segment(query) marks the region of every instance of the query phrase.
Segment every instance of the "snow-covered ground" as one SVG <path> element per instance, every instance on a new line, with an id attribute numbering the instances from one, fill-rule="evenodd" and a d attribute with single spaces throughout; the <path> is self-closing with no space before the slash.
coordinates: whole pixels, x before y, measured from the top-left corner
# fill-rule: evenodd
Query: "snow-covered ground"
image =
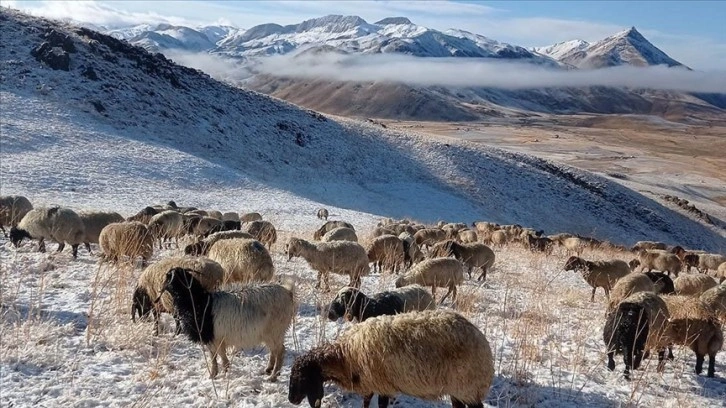
<path id="1" fill-rule="evenodd" d="M 544 228 L 549 232 L 568 231 L 592 234 L 626 244 L 646 237 L 705 249 L 724 248 L 724 238 L 690 219 L 609 180 L 531 157 L 453 140 L 441 141 L 352 121 L 334 120 L 255 93 L 238 90 L 144 53 L 77 34 L 47 22 L 3 11 L 0 146 L 0 194 L 24 194 L 37 206 L 58 204 L 77 209 L 108 209 L 130 215 L 146 205 L 167 202 L 230 211 L 258 211 L 280 229 L 279 241 L 273 248 L 277 276 L 296 276 L 299 307 L 295 325 L 288 333 L 286 363 L 278 383 L 268 383 L 259 375 L 267 356 L 265 351 L 247 350 L 234 357 L 229 374 L 210 381 L 202 349 L 171 333 L 172 323 L 167 315 L 161 336 L 153 337 L 151 324 L 130 322 L 130 297 L 140 269 L 99 266 L 96 256 L 81 250 L 77 261 L 68 252 L 40 254 L 32 242 L 17 249 L 0 237 L 0 406 L 287 406 L 287 381 L 292 358 L 317 344 L 335 338 L 349 323 L 326 322 L 316 310 L 332 296 L 314 291 L 314 273 L 300 260 L 287 261 L 282 254 L 285 240 L 292 235 L 309 236 L 320 221 L 313 214 L 320 205 L 329 208 L 333 218 L 352 222 L 364 238 L 380 216 L 411 217 L 424 222 L 490 220 Z M 483 286 L 468 280 L 460 292 L 459 309 L 487 334 L 495 354 L 496 379 L 486 403 L 504 406 L 718 406 L 726 400 L 726 353 L 718 355 L 716 380 L 692 374 L 695 358 L 689 350 L 680 350 L 663 375 L 655 373 L 653 360 L 629 382 L 605 369 L 601 333 L 605 300 L 600 292 L 596 303 L 589 303 L 589 289 L 580 276 L 562 271 L 566 253 L 545 257 L 511 247 L 497 249 L 496 265 Z M 76 48 L 69 72 L 49 70 L 29 55 L 49 27 L 72 35 Z M 360 398 L 328 385 L 323 407 L 359 406 Z M 394 276 L 374 275 L 364 278 L 363 289 L 370 292 L 393 287 Z M 398 406 L 445 407 L 447 402 L 424 402 L 402 396 Z M 622 257 L 626 254 L 585 253 L 588 258 Z M 93 65 L 98 81 L 80 74 Z M 175 249 L 155 254 L 153 261 L 179 252 Z M 346 283 L 341 277 L 333 277 L 334 288 Z"/>

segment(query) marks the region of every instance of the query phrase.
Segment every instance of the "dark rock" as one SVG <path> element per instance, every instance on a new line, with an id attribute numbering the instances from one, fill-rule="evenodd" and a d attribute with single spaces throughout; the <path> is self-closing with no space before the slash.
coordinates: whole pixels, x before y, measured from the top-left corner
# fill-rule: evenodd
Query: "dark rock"
<path id="1" fill-rule="evenodd" d="M 95 81 L 99 80 L 99 78 L 96 72 L 92 66 L 86 66 L 82 72 L 81 74 L 85 77 L 91 80 Z"/>
<path id="2" fill-rule="evenodd" d="M 93 105 L 97 112 L 102 113 L 106 111 L 105 107 L 103 105 L 100 101 L 94 100 L 89 102 Z"/>
<path id="3" fill-rule="evenodd" d="M 55 30 L 51 30 L 45 34 L 45 40 L 53 47 L 60 47 L 65 51 L 69 53 L 76 53 L 76 48 L 74 43 L 70 36 L 59 32 Z"/>
<path id="4" fill-rule="evenodd" d="M 48 42 L 43 42 L 43 43 L 31 51 L 31 55 L 38 61 L 45 64 L 55 70 L 59 70 L 70 71 L 70 55 L 60 47 L 54 47 Z"/>

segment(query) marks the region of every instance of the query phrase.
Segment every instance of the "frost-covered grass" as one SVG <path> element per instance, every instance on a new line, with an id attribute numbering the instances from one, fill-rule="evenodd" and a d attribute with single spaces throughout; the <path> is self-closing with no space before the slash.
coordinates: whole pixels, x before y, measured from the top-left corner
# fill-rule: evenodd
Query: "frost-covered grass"
<path id="1" fill-rule="evenodd" d="M 54 406 L 65 405 L 141 406 L 190 404 L 196 406 L 287 406 L 287 381 L 293 357 L 340 334 L 350 323 L 328 321 L 320 314 L 335 292 L 322 293 L 314 289 L 315 273 L 300 259 L 287 260 L 283 253 L 285 237 L 273 247 L 276 276 L 294 276 L 297 282 L 298 311 L 293 328 L 287 333 L 285 365 L 278 383 L 269 383 L 261 373 L 267 361 L 267 350 L 246 350 L 233 356 L 230 372 L 213 381 L 208 378 L 207 361 L 202 349 L 180 336 L 173 336 L 173 318 L 164 314 L 161 335 L 154 338 L 152 321 L 132 323 L 130 317 L 130 297 L 141 269 L 126 265 L 115 267 L 97 264 L 97 258 L 82 251 L 78 260 L 72 260 L 69 252 L 38 254 L 35 244 L 26 244 L 16 250 L 4 238 L 0 239 L 2 326 L 0 405 L 7 406 Z M 689 407 L 723 405 L 726 394 L 726 352 L 718 355 L 715 380 L 693 374 L 695 357 L 690 350 L 676 349 L 676 360 L 668 363 L 664 374 L 655 373 L 655 359 L 648 360 L 629 382 L 622 378 L 622 359 L 615 373 L 607 371 L 601 333 L 604 317 L 605 294 L 598 292 L 595 303 L 589 303 L 589 288 L 578 274 L 561 270 L 568 254 L 558 251 L 550 256 L 532 254 L 514 245 L 496 250 L 497 261 L 485 284 L 469 280 L 462 286 L 456 308 L 486 333 L 494 352 L 496 379 L 486 402 L 495 406 L 606 406 L 625 405 Z M 325 407 L 358 407 L 362 399 L 330 384 L 326 389 Z M 363 289 L 370 293 L 392 288 L 395 276 L 374 274 L 363 279 Z M 405 406 L 446 407 L 448 402 L 427 402 L 403 396 L 397 400 Z M 617 257 L 627 259 L 629 255 L 594 251 L 583 256 L 594 259 Z M 309 236 L 317 222 L 312 214 L 307 216 L 310 228 L 293 231 L 296 235 Z M 348 281 L 339 275 L 330 279 L 336 289 Z M 176 248 L 157 253 L 153 259 L 180 253 Z M 351 220 L 359 229 L 366 230 L 360 219 Z M 448 300 L 443 307 L 453 307 Z"/>

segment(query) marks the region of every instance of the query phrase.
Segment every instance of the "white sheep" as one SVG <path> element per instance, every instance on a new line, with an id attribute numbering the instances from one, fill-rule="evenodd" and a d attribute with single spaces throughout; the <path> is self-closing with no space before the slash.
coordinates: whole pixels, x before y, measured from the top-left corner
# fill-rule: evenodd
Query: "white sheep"
<path id="1" fill-rule="evenodd" d="M 667 246 L 665 243 L 653 241 L 637 241 L 631 249 L 632 252 L 639 252 L 643 250 L 666 250 Z"/>
<path id="2" fill-rule="evenodd" d="M 252 239 L 235 238 L 216 241 L 211 247 L 208 252 L 208 257 L 222 265 L 225 271 L 225 282 L 239 282 L 243 283 L 256 282 L 268 282 L 272 279 L 274 272 L 274 266 L 270 253 L 260 241 Z"/>
<path id="3" fill-rule="evenodd" d="M 726 257 L 722 255 L 718 254 L 698 254 L 698 261 L 697 270 L 702 273 L 707 273 L 711 270 L 718 271 L 721 264 L 726 263 Z"/>
<path id="4" fill-rule="evenodd" d="M 672 272 L 677 278 L 682 268 L 682 261 L 674 254 L 665 252 L 649 250 L 640 250 L 638 260 L 640 265 L 638 269 L 642 272 L 649 272 L 654 269 L 663 272 L 667 272 L 669 277 Z"/>
<path id="5" fill-rule="evenodd" d="M 208 210 L 207 212 L 209 217 L 222 221 L 223 216 L 222 212 L 221 212 L 217 210 Z"/>
<path id="6" fill-rule="evenodd" d="M 257 284 L 244 286 L 230 291 L 223 290 L 212 292 L 206 290 L 192 272 L 181 268 L 175 268 L 167 273 L 164 290 L 170 293 L 181 323 L 182 330 L 191 341 L 206 346 L 211 356 L 210 378 L 215 378 L 218 373 L 217 354 L 221 357 L 224 370 L 228 371 L 229 363 L 226 352 L 228 347 L 234 347 L 238 350 L 252 348 L 264 343 L 270 351 L 270 357 L 265 373 L 270 375 L 269 381 L 275 381 L 283 365 L 285 349 L 284 338 L 295 314 L 294 289 L 293 284 Z"/>
<path id="7" fill-rule="evenodd" d="M 471 274 L 474 268 L 480 268 L 482 272 L 477 280 L 485 280 L 488 269 L 491 268 L 495 260 L 495 255 L 492 249 L 482 243 L 466 243 L 460 244 L 452 240 L 448 240 L 435 244 L 432 248 L 431 253 L 433 257 L 444 257 L 453 256 L 464 264 L 467 268 L 468 275 L 471 280 Z"/>
<path id="8" fill-rule="evenodd" d="M 461 229 L 463 230 L 459 230 L 456 236 L 457 241 L 461 243 L 474 243 L 478 242 L 478 235 L 475 230 L 465 229 Z"/>
<path id="9" fill-rule="evenodd" d="M 673 280 L 676 295 L 678 295 L 698 297 L 707 290 L 719 285 L 714 279 L 707 275 L 697 274 L 683 274 Z"/>
<path id="10" fill-rule="evenodd" d="M 726 285 L 720 284 L 704 292 L 700 297 L 701 300 L 723 323 L 726 323 Z"/>
<path id="11" fill-rule="evenodd" d="M 277 232 L 274 226 L 271 222 L 267 221 L 260 220 L 256 220 L 247 223 L 246 232 L 253 236 L 256 239 L 266 245 L 269 250 L 277 240 Z"/>
<path id="12" fill-rule="evenodd" d="M 85 233 L 84 244 L 89 253 L 91 253 L 90 243 L 98 244 L 101 231 L 109 224 L 119 222 L 123 222 L 124 220 L 123 216 L 115 212 L 97 212 L 94 211 L 90 212 L 80 212 L 79 215 L 84 225 Z"/>
<path id="13" fill-rule="evenodd" d="M 33 206 L 27 198 L 19 195 L 15 196 L 11 195 L 12 196 L 0 196 L 0 228 L 5 236 L 8 236 L 4 227 L 7 226 L 11 227 L 16 226 L 29 211 L 33 209 Z"/>
<path id="14" fill-rule="evenodd" d="M 643 292 L 656 292 L 655 284 L 648 275 L 641 273 L 630 273 L 617 280 L 617 281 L 612 287 L 609 294 L 609 304 L 606 310 L 609 312 L 615 309 L 620 302 L 636 293 Z"/>
<path id="15" fill-rule="evenodd" d="M 398 288 L 409 285 L 417 284 L 426 287 L 432 287 L 432 294 L 435 300 L 436 294 L 436 287 L 443 287 L 448 288 L 447 292 L 438 303 L 442 304 L 449 294 L 452 294 L 452 302 L 455 303 L 457 298 L 457 286 L 462 284 L 464 280 L 463 271 L 463 265 L 459 260 L 451 258 L 436 258 L 422 261 L 396 280 L 395 285 Z"/>
<path id="16" fill-rule="evenodd" d="M 321 240 L 324 235 L 328 232 L 336 228 L 343 227 L 351 229 L 355 231 L 355 228 L 349 223 L 342 221 L 328 221 L 315 231 L 313 235 L 313 240 Z"/>
<path id="17" fill-rule="evenodd" d="M 209 216 L 204 216 L 194 223 L 194 227 L 192 231 L 192 234 L 198 237 L 204 237 L 208 236 L 211 232 L 220 230 L 222 225 L 222 221 L 216 218 Z"/>
<path id="18" fill-rule="evenodd" d="M 146 265 L 153 254 L 154 240 L 146 225 L 137 221 L 125 221 L 127 222 L 112 223 L 103 228 L 99 236 L 99 246 L 102 254 L 101 261 L 109 261 L 116 264 L 123 256 L 129 257 L 132 263 L 136 257 L 142 257 L 142 265 Z"/>
<path id="19" fill-rule="evenodd" d="M 210 259 L 202 257 L 181 256 L 167 257 L 147 267 L 138 279 L 137 285 L 132 297 L 132 321 L 136 322 L 136 315 L 141 318 L 153 312 L 155 323 L 154 335 L 159 335 L 159 328 L 160 314 L 165 312 L 173 315 L 176 323 L 176 333 L 180 333 L 181 327 L 171 296 L 167 293 L 161 296 L 166 279 L 167 272 L 174 268 L 183 268 L 193 272 L 195 277 L 199 280 L 202 286 L 208 291 L 216 290 L 223 280 L 224 276 L 224 271 L 221 265 Z"/>
<path id="20" fill-rule="evenodd" d="M 222 216 L 222 221 L 228 221 L 241 222 L 239 214 L 236 212 L 224 212 Z"/>
<path id="21" fill-rule="evenodd" d="M 413 234 L 416 244 L 422 247 L 428 247 L 432 246 L 438 242 L 442 241 L 447 239 L 447 235 L 445 231 L 441 229 L 435 228 L 427 228 L 417 231 Z"/>
<path id="22" fill-rule="evenodd" d="M 573 270 L 582 274 L 584 280 L 592 287 L 592 290 L 590 302 L 594 302 L 594 298 L 597 287 L 603 288 L 608 299 L 610 296 L 610 290 L 619 279 L 631 273 L 630 266 L 625 262 L 621 260 L 599 261 L 588 261 L 572 255 L 566 262 L 564 268 L 565 271 Z"/>
<path id="23" fill-rule="evenodd" d="M 166 210 L 154 215 L 149 222 L 148 228 L 154 238 L 159 240 L 159 247 L 163 249 L 163 242 L 173 238 L 177 247 L 178 247 L 178 238 L 183 232 L 183 217 L 181 213 L 173 210 Z"/>
<path id="24" fill-rule="evenodd" d="M 303 239 L 291 237 L 286 246 L 286 251 L 289 260 L 295 257 L 301 257 L 305 259 L 313 270 L 318 271 L 316 288 L 320 288 L 323 280 L 325 284 L 325 290 L 329 290 L 329 274 L 332 273 L 350 276 L 349 286 L 360 287 L 360 278 L 368 274 L 370 270 L 368 259 L 365 249 L 359 244 L 355 242 L 345 241 L 321 242 L 311 242 Z"/>
<path id="25" fill-rule="evenodd" d="M 346 390 L 362 395 L 364 399 L 363 406 L 368 407 L 374 394 L 378 394 L 378 407 L 387 407 L 389 398 L 401 393 L 426 400 L 437 400 L 446 395 L 450 395 L 453 407 L 482 407 L 482 401 L 488 394 L 494 375 L 494 366 L 491 348 L 484 334 L 464 317 L 452 311 L 430 310 L 421 312 L 375 317 L 355 325 L 339 336 L 335 342 L 316 347 L 295 360 L 291 369 L 288 399 L 292 404 L 299 405 L 306 397 L 311 407 L 320 407 L 324 392 L 324 382 L 331 381 Z"/>
<path id="26" fill-rule="evenodd" d="M 73 258 L 77 258 L 77 251 L 80 244 L 84 242 L 85 234 L 85 229 L 82 220 L 76 212 L 68 208 L 52 207 L 50 208 L 36 208 L 26 213 L 26 214 L 16 227 L 11 228 L 9 236 L 11 241 L 15 247 L 18 247 L 24 238 L 35 239 L 39 240 L 39 251 L 45 252 L 45 239 L 49 239 L 59 243 L 58 252 L 62 251 L 66 243 L 72 246 L 72 250 Z"/>
<path id="27" fill-rule="evenodd" d="M 255 239 L 253 236 L 243 231 L 234 230 L 232 231 L 223 231 L 214 233 L 195 243 L 187 245 L 184 249 L 185 255 L 207 255 L 209 250 L 216 242 L 220 240 L 238 238 L 251 239 Z"/>
<path id="28" fill-rule="evenodd" d="M 346 227 L 339 227 L 329 231 L 322 236 L 321 240 L 322 242 L 339 241 L 347 241 L 358 242 L 358 238 L 354 230 Z"/>
<path id="29" fill-rule="evenodd" d="M 241 215 L 240 216 L 240 221 L 243 223 L 247 223 L 255 221 L 259 221 L 263 220 L 263 219 L 260 213 L 255 212 L 251 212 L 249 213 L 245 213 Z"/>

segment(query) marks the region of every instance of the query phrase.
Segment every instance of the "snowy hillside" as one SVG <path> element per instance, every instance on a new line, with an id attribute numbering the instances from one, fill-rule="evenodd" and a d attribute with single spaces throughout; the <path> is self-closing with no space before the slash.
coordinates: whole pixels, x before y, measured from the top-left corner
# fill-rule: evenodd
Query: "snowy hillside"
<path id="1" fill-rule="evenodd" d="M 378 215 L 409 216 L 426 221 L 453 217 L 472 221 L 484 217 L 499 222 L 537 226 L 549 231 L 562 230 L 594 235 L 626 244 L 648 238 L 712 249 L 724 248 L 724 237 L 640 195 L 601 178 L 528 157 L 466 143 L 438 142 L 411 134 L 387 132 L 375 126 L 346 121 L 336 121 L 265 96 L 224 85 L 197 71 L 175 65 L 161 57 L 83 28 L 61 29 L 70 36 L 75 51 L 68 53 L 69 71 L 50 69 L 29 53 L 47 39 L 63 42 L 61 34 L 46 34 L 54 25 L 5 11 L 2 18 L 7 18 L 4 106 L 17 107 L 17 114 L 3 116 L 3 191 L 32 191 L 49 199 L 60 193 L 116 196 L 119 188 L 114 178 L 122 171 L 138 179 L 134 186 L 121 183 L 133 192 L 127 205 L 134 209 L 152 200 L 164 200 L 165 194 L 155 187 L 161 179 L 180 179 L 187 188 L 220 190 L 263 184 L 319 203 Z M 37 132 L 35 114 L 64 132 Z M 152 163 L 133 159 L 148 149 L 156 152 Z M 74 146 L 73 154 L 57 154 L 60 141 Z M 114 146 L 128 142 L 134 149 L 104 149 L 109 143 Z M 180 164 L 189 175 L 181 178 L 176 174 Z M 53 171 L 38 171 L 39 162 Z"/>
<path id="2" fill-rule="evenodd" d="M 49 242 L 49 253 L 38 253 L 36 242 L 25 242 L 18 249 L 0 235 L 0 407 L 104 406 L 293 407 L 286 398 L 292 359 L 349 329 L 351 322 L 329 322 L 319 311 L 334 295 L 314 289 L 316 274 L 302 259 L 287 260 L 283 246 L 290 235 L 309 237 L 320 222 L 313 214 L 319 206 L 329 207 L 332 219 L 350 221 L 365 240 L 380 217 L 412 217 L 424 222 L 486 220 L 535 226 L 551 232 L 580 232 L 626 244 L 648 238 L 721 252 L 726 249 L 725 236 L 636 193 L 602 178 L 527 156 L 460 142 L 432 140 L 413 134 L 388 131 L 377 125 L 330 118 L 263 95 L 235 88 L 108 36 L 3 10 L 0 15 L 3 30 L 0 141 L 0 194 L 24 194 L 37 206 L 60 204 L 79 210 L 115 210 L 127 216 L 147 205 L 174 200 L 180 205 L 239 212 L 258 211 L 277 227 L 279 236 L 271 251 L 277 277 L 293 278 L 296 283 L 297 316 L 284 341 L 287 351 L 279 381 L 267 382 L 262 374 L 269 353 L 259 347 L 232 352 L 230 371 L 211 381 L 202 347 L 174 334 L 172 317 L 163 314 L 160 336 L 153 336 L 152 322 L 130 322 L 130 300 L 141 270 L 132 266 L 100 264 L 96 244 L 91 255 L 81 248 L 77 261 Z M 602 291 L 589 303 L 590 288 L 578 274 L 561 270 L 569 254 L 558 249 L 551 256 L 530 253 L 516 244 L 496 249 L 496 261 L 485 283 L 467 279 L 460 288 L 456 308 L 486 334 L 494 354 L 495 376 L 486 406 L 598 407 L 629 406 L 697 407 L 722 405 L 726 395 L 726 351 L 717 354 L 715 379 L 692 374 L 695 358 L 690 350 L 677 347 L 663 374 L 655 372 L 653 357 L 626 382 L 622 377 L 622 357 L 615 373 L 605 369 L 602 329 L 605 299 Z M 361 397 L 328 384 L 320 408 L 360 407 Z M 362 289 L 368 293 L 392 289 L 396 275 L 375 273 L 363 278 Z M 398 396 L 393 406 L 443 408 L 451 403 Z M 629 258 L 632 254 L 594 251 L 584 253 L 588 259 Z M 156 251 L 151 262 L 182 252 L 174 247 Z M 330 276 L 335 289 L 348 282 L 342 276 Z"/>
<path id="3" fill-rule="evenodd" d="M 549 56 L 561 62 L 581 68 L 590 69 L 626 65 L 640 66 L 665 65 L 671 67 L 684 65 L 670 57 L 647 40 L 634 26 L 600 41 L 590 44 L 581 40 L 574 40 L 553 45 L 549 47 L 540 47 L 535 49 L 538 53 Z"/>

